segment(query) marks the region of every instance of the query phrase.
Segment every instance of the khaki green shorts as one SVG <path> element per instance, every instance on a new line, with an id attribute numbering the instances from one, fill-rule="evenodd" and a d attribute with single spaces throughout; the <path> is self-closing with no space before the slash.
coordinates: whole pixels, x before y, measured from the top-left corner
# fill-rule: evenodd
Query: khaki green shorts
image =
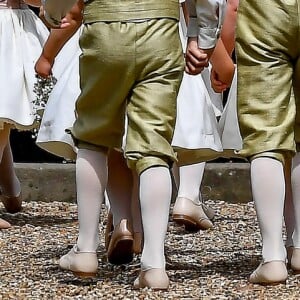
<path id="1" fill-rule="evenodd" d="M 260 0 L 240 0 L 238 14 L 236 39 L 238 82 L 238 113 L 241 132 L 243 139 L 243 148 L 239 153 L 247 157 L 266 152 L 289 152 L 293 154 L 296 150 L 296 143 L 300 143 L 300 62 L 299 58 L 300 48 L 300 25 L 299 12 L 300 8 L 299 1 L 293 0 L 286 1 Z"/>
<path id="2" fill-rule="evenodd" d="M 175 160 L 175 155 L 170 145 L 174 128 L 176 113 L 176 100 L 183 73 L 184 63 L 182 49 L 178 32 L 178 22 L 174 19 L 156 19 L 147 21 L 134 23 L 126 22 L 98 22 L 85 25 L 80 41 L 80 45 L 83 53 L 80 58 L 81 94 L 78 99 L 76 105 L 77 118 L 72 129 L 72 134 L 78 142 L 79 148 L 101 149 L 106 148 L 121 148 L 124 131 L 125 113 L 128 117 L 128 126 L 125 151 L 129 164 L 137 168 L 139 172 L 153 165 L 169 165 L 171 161 Z"/>

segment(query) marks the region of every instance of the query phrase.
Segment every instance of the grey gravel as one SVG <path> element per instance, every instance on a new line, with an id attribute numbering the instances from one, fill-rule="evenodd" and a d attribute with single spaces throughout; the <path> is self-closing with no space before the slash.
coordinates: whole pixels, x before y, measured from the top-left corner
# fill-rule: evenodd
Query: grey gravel
<path id="1" fill-rule="evenodd" d="M 171 282 L 170 290 L 165 292 L 145 289 L 139 291 L 133 290 L 132 284 L 139 271 L 139 257 L 135 258 L 131 264 L 117 267 L 109 264 L 105 258 L 104 243 L 104 231 L 106 216 L 106 208 L 102 210 L 100 220 L 101 242 L 98 253 L 99 263 L 98 273 L 95 279 L 84 280 L 74 277 L 71 273 L 60 270 L 57 263 L 60 256 L 66 253 L 75 242 L 77 233 L 77 220 L 76 205 L 62 202 L 45 203 L 41 202 L 25 202 L 23 211 L 15 215 L 9 215 L 0 205 L 0 216 L 11 222 L 14 226 L 10 229 L 0 231 L 0 299 L 146 299 L 273 299 L 300 299 L 299 278 L 290 272 L 287 283 L 275 286 L 263 286 L 250 284 L 247 277 L 259 263 L 261 247 L 253 203 L 233 204 L 208 200 L 208 204 L 216 209 L 217 213 L 214 222 L 214 226 L 211 230 L 187 234 L 182 227 L 176 226 L 170 217 L 169 229 L 166 242 L 167 269 Z"/>

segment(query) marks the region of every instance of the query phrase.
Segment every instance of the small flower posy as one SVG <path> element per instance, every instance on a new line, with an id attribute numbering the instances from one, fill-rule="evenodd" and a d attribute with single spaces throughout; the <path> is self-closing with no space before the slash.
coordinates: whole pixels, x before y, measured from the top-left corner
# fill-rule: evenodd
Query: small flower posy
<path id="1" fill-rule="evenodd" d="M 57 81 L 57 79 L 52 75 L 51 75 L 47 77 L 43 77 L 38 74 L 35 75 L 37 76 L 35 76 L 37 80 L 34 85 L 34 92 L 36 96 L 34 100 L 33 101 L 33 114 L 35 118 L 35 122 L 37 123 L 37 127 L 39 128 L 43 113 L 49 97 Z M 35 128 L 33 133 L 33 137 L 36 137 L 38 132 L 38 128 Z"/>

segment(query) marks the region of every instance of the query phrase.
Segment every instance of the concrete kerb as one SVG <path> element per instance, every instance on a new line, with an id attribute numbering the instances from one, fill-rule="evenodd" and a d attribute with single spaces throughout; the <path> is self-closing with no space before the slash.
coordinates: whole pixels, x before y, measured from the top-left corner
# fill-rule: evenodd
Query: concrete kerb
<path id="1" fill-rule="evenodd" d="M 70 163 L 66 164 L 40 163 L 15 163 L 16 171 L 22 184 L 22 193 L 25 201 L 41 201 L 48 202 L 52 201 L 75 202 L 76 197 L 75 180 L 75 165 Z M 207 163 L 202 184 L 202 191 L 204 199 L 221 200 L 232 203 L 244 203 L 252 200 L 250 185 L 249 167 L 249 163 Z"/>

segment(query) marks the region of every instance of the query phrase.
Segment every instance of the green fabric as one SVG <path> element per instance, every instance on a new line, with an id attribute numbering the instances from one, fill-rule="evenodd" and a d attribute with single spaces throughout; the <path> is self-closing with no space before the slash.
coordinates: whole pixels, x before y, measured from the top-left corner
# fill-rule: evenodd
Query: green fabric
<path id="1" fill-rule="evenodd" d="M 175 124 L 176 112 L 176 100 L 183 73 L 184 62 L 177 21 L 170 19 L 156 19 L 138 23 L 114 22 L 97 22 L 85 26 L 80 41 L 82 52 L 80 59 L 80 66 L 81 94 L 76 103 L 77 118 L 72 129 L 73 136 L 80 141 L 79 145 L 89 144 L 98 147 L 121 148 L 124 131 L 125 116 L 127 112 L 128 122 L 127 137 L 125 151 L 130 166 L 135 167 L 141 172 L 152 164 L 167 165 L 176 159 L 171 144 Z M 157 163 L 159 157 L 160 164 Z"/>
<path id="2" fill-rule="evenodd" d="M 300 67 L 299 55 L 300 51 L 299 10 L 299 1 L 293 0 L 286 1 L 260 0 L 241 0 L 239 4 L 236 38 L 238 86 L 237 92 L 238 102 L 238 114 L 241 132 L 243 139 L 243 148 L 239 154 L 248 157 L 264 152 L 278 152 L 285 151 L 294 153 L 296 149 L 295 141 L 300 142 L 300 121 L 299 106 L 300 95 L 299 91 Z M 293 92 L 293 83 L 295 88 Z"/>
<path id="3" fill-rule="evenodd" d="M 178 0 L 115 0 L 111 1 L 103 0 L 94 0 L 86 4 L 84 14 L 84 22 L 88 23 L 100 21 L 117 21 L 145 19 L 160 18 L 173 18 L 179 20 L 179 5 Z"/>

